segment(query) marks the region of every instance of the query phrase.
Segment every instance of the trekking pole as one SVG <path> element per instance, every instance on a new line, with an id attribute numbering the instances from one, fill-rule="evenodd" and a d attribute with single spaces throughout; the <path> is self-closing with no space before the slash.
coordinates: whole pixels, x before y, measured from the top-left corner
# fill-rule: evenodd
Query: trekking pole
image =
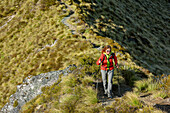
<path id="1" fill-rule="evenodd" d="M 96 89 L 96 93 L 99 93 L 97 92 L 98 86 L 98 74 L 97 75 L 97 82 Z M 100 71 L 101 59 L 100 60 L 99 68 L 98 72 Z"/>
<path id="2" fill-rule="evenodd" d="M 120 89 L 119 78 L 119 73 L 120 75 L 118 68 L 117 69 L 118 81 L 118 93 L 121 97 Z"/>

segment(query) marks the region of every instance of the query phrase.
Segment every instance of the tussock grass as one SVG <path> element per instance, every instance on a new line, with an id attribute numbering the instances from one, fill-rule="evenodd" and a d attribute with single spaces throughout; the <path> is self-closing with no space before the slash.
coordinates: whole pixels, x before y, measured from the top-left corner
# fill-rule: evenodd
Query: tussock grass
<path id="1" fill-rule="evenodd" d="M 137 94 L 131 92 L 127 92 L 125 95 L 126 101 L 129 105 L 141 108 L 142 106 L 142 104 L 140 100 L 139 99 Z"/>
<path id="2" fill-rule="evenodd" d="M 155 98 L 160 97 L 164 99 L 164 98 L 168 97 L 168 95 L 166 91 L 162 90 L 163 91 L 157 91 L 154 93 L 153 94 L 153 98 Z"/>
<path id="3" fill-rule="evenodd" d="M 87 86 L 88 85 L 92 85 L 92 84 L 94 80 L 94 78 L 89 76 L 85 76 L 82 81 L 82 85 Z"/>
<path id="4" fill-rule="evenodd" d="M 142 91 L 146 91 L 150 82 L 146 79 L 138 81 L 135 83 L 135 88 L 138 88 L 136 89 L 137 91 L 142 92 Z M 151 86 L 151 85 L 150 85 Z M 151 87 L 150 88 L 151 88 Z"/>
<path id="5" fill-rule="evenodd" d="M 168 89 L 166 83 L 167 85 L 167 81 L 168 82 L 166 78 L 164 78 L 160 79 L 161 82 L 156 81 L 152 78 L 150 78 L 146 79 L 140 80 L 136 82 L 135 83 L 134 91 L 138 93 L 143 92 L 151 92 L 153 93 L 153 97 L 163 97 L 161 98 L 169 97 L 168 93 Z"/>
<path id="6" fill-rule="evenodd" d="M 159 88 L 159 84 L 155 82 L 150 82 L 148 85 L 147 90 L 149 91 L 153 91 L 158 89 Z"/>
<path id="7" fill-rule="evenodd" d="M 86 105 L 92 105 L 97 103 L 98 101 L 97 97 L 95 96 L 97 95 L 94 89 L 91 88 L 93 87 L 87 87 L 89 88 L 85 88 L 83 93 L 84 93 L 83 97 L 85 98 L 83 100 Z"/>
<path id="8" fill-rule="evenodd" d="M 75 95 L 64 95 L 60 101 L 59 110 L 62 112 L 69 112 L 74 113 L 75 112 L 75 108 L 78 100 L 79 98 Z"/>

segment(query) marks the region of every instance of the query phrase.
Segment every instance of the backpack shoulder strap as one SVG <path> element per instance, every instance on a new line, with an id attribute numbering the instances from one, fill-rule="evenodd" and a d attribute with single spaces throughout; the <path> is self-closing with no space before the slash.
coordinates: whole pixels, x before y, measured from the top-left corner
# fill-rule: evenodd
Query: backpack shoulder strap
<path id="1" fill-rule="evenodd" d="M 115 53 L 110 54 L 113 56 L 114 59 Z"/>
<path id="2" fill-rule="evenodd" d="M 105 53 L 102 61 L 102 64 L 106 56 Z"/>

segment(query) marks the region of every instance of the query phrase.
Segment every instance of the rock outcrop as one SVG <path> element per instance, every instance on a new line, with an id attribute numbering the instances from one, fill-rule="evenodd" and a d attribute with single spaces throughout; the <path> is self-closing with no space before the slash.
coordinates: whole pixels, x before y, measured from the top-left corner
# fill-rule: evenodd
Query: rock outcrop
<path id="1" fill-rule="evenodd" d="M 18 113 L 21 108 L 24 104 L 42 93 L 41 88 L 47 86 L 49 86 L 57 82 L 59 78 L 59 75 L 63 74 L 63 76 L 65 76 L 72 71 L 69 69 L 72 67 L 76 67 L 75 65 L 71 66 L 70 64 L 70 66 L 63 70 L 48 72 L 49 73 L 44 73 L 34 76 L 32 76 L 32 75 L 25 78 L 22 84 L 17 86 L 17 92 L 10 96 L 9 101 L 1 110 L 0 112 L 3 113 Z"/>

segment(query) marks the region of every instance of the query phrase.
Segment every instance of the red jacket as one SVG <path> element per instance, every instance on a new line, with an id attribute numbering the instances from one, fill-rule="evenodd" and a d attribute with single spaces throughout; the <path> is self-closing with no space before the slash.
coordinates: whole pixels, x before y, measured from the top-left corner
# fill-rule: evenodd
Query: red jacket
<path id="1" fill-rule="evenodd" d="M 107 58 L 105 54 L 102 54 L 96 63 L 98 66 L 99 64 L 99 60 L 101 60 L 102 65 L 101 66 L 101 70 L 107 70 Z M 110 67 L 109 65 L 109 70 L 113 70 L 114 69 L 113 62 L 113 58 L 116 66 L 117 64 L 117 58 L 115 54 L 116 53 L 111 53 L 111 55 L 109 57 Z"/>

